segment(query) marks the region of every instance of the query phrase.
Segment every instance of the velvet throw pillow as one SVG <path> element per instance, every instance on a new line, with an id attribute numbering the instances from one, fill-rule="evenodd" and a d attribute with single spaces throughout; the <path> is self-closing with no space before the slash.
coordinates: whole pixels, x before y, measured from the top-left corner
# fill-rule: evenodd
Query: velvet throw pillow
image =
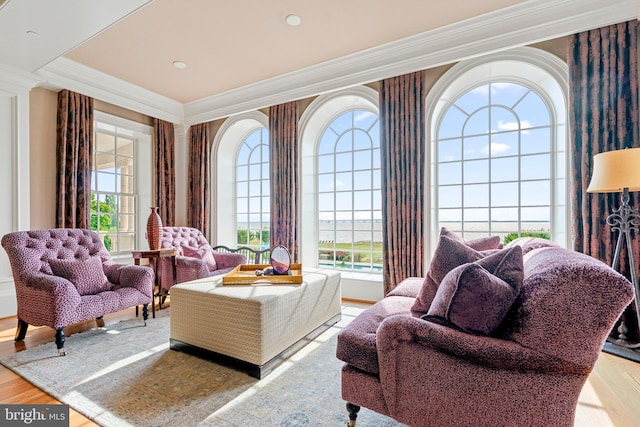
<path id="1" fill-rule="evenodd" d="M 439 241 L 431 261 L 430 266 L 422 287 L 416 298 L 411 310 L 413 315 L 419 317 L 426 314 L 441 282 L 447 273 L 456 267 L 463 264 L 476 261 L 483 258 L 488 255 L 500 251 L 497 246 L 501 243 L 499 236 L 495 236 L 488 238 L 483 238 L 470 241 L 465 241 L 458 236 L 443 227 L 441 230 Z"/>
<path id="2" fill-rule="evenodd" d="M 217 270 L 217 264 L 214 257 L 212 247 L 209 245 L 198 248 L 187 246 L 182 246 L 183 254 L 184 256 L 199 259 L 205 262 L 209 271 L 211 272 Z"/>
<path id="3" fill-rule="evenodd" d="M 73 283 L 80 295 L 92 295 L 109 289 L 110 285 L 107 278 L 102 269 L 102 260 L 98 257 L 91 257 L 85 260 L 71 259 L 53 259 L 48 261 L 54 275 L 62 277 Z"/>
<path id="4" fill-rule="evenodd" d="M 456 328 L 469 333 L 480 335 L 490 335 L 496 330 L 504 319 L 519 293 L 522 286 L 524 272 L 522 251 L 519 246 L 514 246 L 474 262 L 461 265 L 453 269 L 444 277 L 430 306 L 427 314 L 421 318 Z"/>
<path id="5" fill-rule="evenodd" d="M 520 246 L 524 255 L 531 251 L 535 249 L 547 247 L 561 247 L 558 244 L 549 240 L 537 237 L 521 237 L 508 242 L 505 248 L 516 246 Z"/>

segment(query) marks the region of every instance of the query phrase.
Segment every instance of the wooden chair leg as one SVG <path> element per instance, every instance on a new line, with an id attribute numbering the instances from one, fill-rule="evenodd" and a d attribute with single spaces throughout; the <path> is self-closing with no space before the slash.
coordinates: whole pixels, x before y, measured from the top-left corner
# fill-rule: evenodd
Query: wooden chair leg
<path id="1" fill-rule="evenodd" d="M 361 407 L 347 402 L 346 406 L 347 410 L 349 413 L 349 420 L 347 424 L 348 427 L 355 427 L 356 425 L 356 421 L 357 415 Z"/>
<path id="2" fill-rule="evenodd" d="M 148 304 L 144 304 L 143 307 L 142 313 L 143 315 L 144 324 L 145 326 L 148 324 L 146 323 L 149 316 L 148 315 Z"/>
<path id="3" fill-rule="evenodd" d="M 57 328 L 56 331 L 55 337 L 55 341 L 58 351 L 61 356 L 65 356 L 66 352 L 64 351 L 64 347 L 65 337 L 63 328 Z"/>
<path id="4" fill-rule="evenodd" d="M 26 335 L 28 327 L 28 323 L 23 320 L 18 318 L 18 323 L 15 338 L 15 342 L 23 341 Z"/>

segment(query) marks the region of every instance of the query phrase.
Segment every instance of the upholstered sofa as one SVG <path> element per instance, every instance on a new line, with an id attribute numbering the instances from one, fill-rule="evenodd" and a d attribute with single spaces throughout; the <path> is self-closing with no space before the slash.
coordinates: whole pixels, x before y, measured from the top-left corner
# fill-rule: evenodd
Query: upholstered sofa
<path id="1" fill-rule="evenodd" d="M 239 253 L 235 253 L 214 251 L 200 230 L 190 227 L 165 226 L 160 228 L 160 248 L 177 248 L 176 265 L 176 276 L 174 281 L 172 267 L 170 258 L 164 258 L 160 259 L 161 271 L 160 277 L 162 290 L 168 290 L 175 284 L 227 273 L 237 266 L 246 263 L 247 259 L 245 255 Z"/>
<path id="2" fill-rule="evenodd" d="M 578 397 L 609 333 L 622 312 L 633 298 L 633 287 L 627 279 L 599 260 L 537 238 L 521 238 L 500 249 L 497 240 L 483 239 L 465 241 L 443 229 L 426 277 L 406 279 L 380 301 L 360 314 L 338 336 L 337 357 L 344 362 L 342 370 L 342 397 L 347 403 L 350 425 L 354 427 L 359 407 L 365 407 L 411 426 L 573 426 Z"/>
<path id="3" fill-rule="evenodd" d="M 115 263 L 96 232 L 84 229 L 58 228 L 53 229 L 11 232 L 3 236 L 1 243 L 8 256 L 12 270 L 16 290 L 18 326 L 15 341 L 23 341 L 29 325 L 50 327 L 56 330 L 56 344 L 60 354 L 64 356 L 65 326 L 92 319 L 98 319 L 107 314 L 142 305 L 145 324 L 148 317 L 147 305 L 152 301 L 153 285 L 153 271 L 148 267 Z"/>

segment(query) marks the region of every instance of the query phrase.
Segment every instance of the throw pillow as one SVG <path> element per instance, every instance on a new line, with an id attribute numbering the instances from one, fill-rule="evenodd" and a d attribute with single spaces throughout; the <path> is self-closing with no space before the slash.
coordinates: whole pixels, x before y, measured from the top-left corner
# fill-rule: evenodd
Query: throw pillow
<path id="1" fill-rule="evenodd" d="M 422 287 L 419 292 L 411 309 L 413 315 L 419 317 L 426 314 L 441 282 L 448 272 L 457 267 L 463 264 L 476 261 L 483 258 L 486 254 L 476 250 L 468 246 L 459 238 L 453 238 L 445 234 L 441 235 L 433 256 Z"/>
<path id="2" fill-rule="evenodd" d="M 426 315 L 422 316 L 423 319 L 450 326 L 472 334 L 490 335 L 498 328 L 516 299 L 521 289 L 524 276 L 523 255 L 518 245 L 474 262 L 464 264 L 453 269 L 444 277 Z"/>
<path id="3" fill-rule="evenodd" d="M 478 251 L 498 249 L 501 248 L 500 236 L 490 236 L 482 237 L 475 239 L 465 241 L 460 237 L 456 234 L 452 232 L 445 227 L 441 227 L 440 236 L 447 236 L 460 242 Z"/>
<path id="4" fill-rule="evenodd" d="M 217 264 L 213 254 L 212 246 L 208 245 L 197 248 L 192 247 L 188 246 L 182 246 L 184 256 L 199 259 L 205 262 L 209 271 L 211 272 L 217 270 Z"/>
<path id="5" fill-rule="evenodd" d="M 516 246 L 516 245 L 522 247 L 523 255 L 535 249 L 547 247 L 561 247 L 558 244 L 550 240 L 545 239 L 537 237 L 521 237 L 508 242 L 505 248 Z"/>
<path id="6" fill-rule="evenodd" d="M 91 257 L 85 260 L 71 259 L 53 259 L 48 261 L 54 275 L 62 277 L 73 283 L 81 296 L 95 294 L 109 289 L 110 285 L 103 271 L 101 258 L 97 257 Z"/>

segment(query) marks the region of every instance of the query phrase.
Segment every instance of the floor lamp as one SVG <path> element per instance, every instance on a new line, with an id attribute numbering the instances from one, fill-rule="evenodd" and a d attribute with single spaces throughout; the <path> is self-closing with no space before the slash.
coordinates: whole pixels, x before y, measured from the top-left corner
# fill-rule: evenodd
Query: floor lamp
<path id="1" fill-rule="evenodd" d="M 599 153 L 594 156 L 593 172 L 587 192 L 592 193 L 598 193 L 621 192 L 621 206 L 614 210 L 606 219 L 606 223 L 611 226 L 612 231 L 619 231 L 612 267 L 619 271 L 620 252 L 626 240 L 626 245 L 631 279 L 635 292 L 636 317 L 640 329 L 640 292 L 631 240 L 631 231 L 638 231 L 640 224 L 640 212 L 629 205 L 630 191 L 640 191 L 640 148 L 630 148 Z M 622 321 L 618 330 L 620 336 L 613 342 L 628 348 L 639 348 L 640 344 L 627 344 L 626 339 L 627 328 Z"/>

